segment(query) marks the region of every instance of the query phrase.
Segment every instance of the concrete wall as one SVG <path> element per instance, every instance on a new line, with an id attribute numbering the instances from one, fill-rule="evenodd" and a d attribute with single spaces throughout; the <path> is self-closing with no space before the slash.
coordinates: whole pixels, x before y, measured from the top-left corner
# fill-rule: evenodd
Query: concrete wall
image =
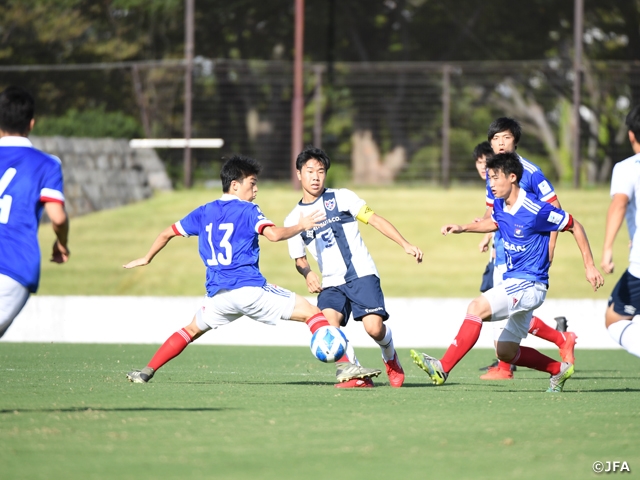
<path id="1" fill-rule="evenodd" d="M 33 295 L 1 341 L 18 342 L 94 343 L 142 343 L 161 344 L 170 335 L 190 322 L 199 305 L 201 297 L 88 297 L 74 296 L 50 297 Z M 465 314 L 469 299 L 401 298 L 387 298 L 387 306 L 391 316 L 387 323 L 393 332 L 395 345 L 400 348 L 415 347 L 447 347 L 455 336 Z M 604 327 L 605 300 L 548 300 L 535 314 L 555 328 L 554 316 L 566 316 L 570 329 L 578 334 L 577 348 L 601 349 L 620 348 L 609 336 Z M 200 344 L 249 345 L 308 345 L 310 337 L 307 327 L 296 322 L 281 321 L 275 326 L 268 326 L 243 317 L 232 324 L 207 333 L 196 342 Z M 377 347 L 359 323 L 351 321 L 344 331 L 356 347 Z M 493 348 L 493 332 L 491 324 L 484 324 L 477 346 L 483 348 Z M 531 336 L 523 344 L 539 348 L 556 348 L 549 343 Z"/>
<path id="2" fill-rule="evenodd" d="M 115 207 L 142 200 L 151 196 L 153 190 L 171 189 L 171 183 L 162 163 L 153 149 L 130 149 L 127 140 L 107 138 L 101 139 L 57 137 L 29 137 L 35 147 L 60 158 L 62 163 L 65 186 L 66 207 L 70 217 Z"/>

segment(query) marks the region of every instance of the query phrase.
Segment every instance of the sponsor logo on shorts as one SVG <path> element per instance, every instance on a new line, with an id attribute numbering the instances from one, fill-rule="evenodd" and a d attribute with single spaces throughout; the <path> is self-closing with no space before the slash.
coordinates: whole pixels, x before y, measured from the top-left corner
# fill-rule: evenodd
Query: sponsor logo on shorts
<path id="1" fill-rule="evenodd" d="M 624 311 L 625 313 L 630 315 L 634 315 L 636 311 L 636 308 L 632 305 L 625 305 L 624 307 Z"/>
<path id="2" fill-rule="evenodd" d="M 371 313 L 383 310 L 383 307 L 377 307 L 373 309 L 365 309 L 365 312 L 370 313 Z"/>

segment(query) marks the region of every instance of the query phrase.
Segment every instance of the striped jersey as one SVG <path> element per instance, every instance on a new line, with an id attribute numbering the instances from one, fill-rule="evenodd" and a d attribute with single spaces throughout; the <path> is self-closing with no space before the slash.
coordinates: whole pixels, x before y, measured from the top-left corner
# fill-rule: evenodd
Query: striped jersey
<path id="1" fill-rule="evenodd" d="M 28 138 L 19 136 L 5 136 L 0 139 L 0 273 L 13 279 L 28 289 L 32 293 L 36 292 L 39 284 L 41 255 L 37 235 L 39 223 L 45 203 L 50 202 L 64 203 L 63 177 L 60 159 L 34 148 Z"/>
<path id="2" fill-rule="evenodd" d="M 353 192 L 347 189 L 328 189 L 312 203 L 308 204 L 300 202 L 285 219 L 284 226 L 292 226 L 298 224 L 301 212 L 307 215 L 318 210 L 326 212 L 326 220 L 319 226 L 288 239 L 289 255 L 294 259 L 305 257 L 305 246 L 318 263 L 321 272 L 323 288 L 342 285 L 355 279 L 370 275 L 378 275 L 376 267 L 360 235 L 356 217 L 366 203 Z"/>
<path id="3" fill-rule="evenodd" d="M 630 264 L 628 270 L 635 277 L 640 278 L 640 234 L 637 227 L 640 222 L 640 154 L 635 155 L 620 162 L 615 165 L 612 174 L 610 193 L 612 197 L 616 194 L 625 194 L 629 199 L 626 211 L 626 218 L 629 234 L 632 244 L 629 256 L 629 260 Z"/>
<path id="4" fill-rule="evenodd" d="M 521 156 L 518 156 L 523 167 L 523 174 L 519 184 L 522 189 L 531 194 L 536 198 L 545 202 L 552 202 L 558 198 L 551 183 L 545 176 L 539 167 Z M 494 243 L 496 250 L 496 258 L 495 263 L 498 265 L 504 264 L 506 260 L 503 247 L 501 240 L 501 233 L 497 230 L 494 237 Z M 486 203 L 487 207 L 493 207 L 495 198 L 491 190 L 489 177 L 487 171 L 486 180 Z"/>
<path id="5" fill-rule="evenodd" d="M 209 297 L 221 290 L 231 290 L 246 286 L 263 286 L 267 283 L 259 268 L 259 255 L 260 251 L 258 237 L 266 226 L 274 226 L 274 223 L 267 219 L 257 205 L 229 194 L 224 194 L 220 199 L 200 206 L 172 226 L 175 233 L 184 237 L 198 236 L 199 254 L 206 268 L 206 290 Z"/>
<path id="6" fill-rule="evenodd" d="M 548 284 L 548 271 L 550 266 L 549 255 L 549 233 L 553 231 L 563 231 L 573 226 L 573 220 L 570 214 L 540 199 L 520 188 L 518 199 L 515 204 L 507 211 L 505 207 L 504 199 L 495 199 L 492 218 L 499 228 L 504 243 L 507 271 L 503 278 L 514 278 L 540 282 Z"/>

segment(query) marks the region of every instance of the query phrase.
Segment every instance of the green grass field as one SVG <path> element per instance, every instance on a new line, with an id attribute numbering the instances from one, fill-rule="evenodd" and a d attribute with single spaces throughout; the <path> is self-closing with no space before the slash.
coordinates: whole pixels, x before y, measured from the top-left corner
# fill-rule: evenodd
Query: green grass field
<path id="1" fill-rule="evenodd" d="M 383 373 L 374 389 L 345 391 L 334 389 L 334 367 L 314 360 L 305 348 L 193 346 L 164 367 L 148 385 L 132 384 L 124 380 L 127 369 L 144 365 L 157 347 L 152 345 L 69 345 L 0 343 L 0 477 L 7 479 L 317 479 L 488 479 L 593 478 L 592 465 L 595 461 L 627 461 L 635 478 L 640 467 L 639 360 L 623 351 L 577 351 L 577 372 L 561 394 L 545 394 L 549 377 L 536 371 L 519 370 L 514 381 L 482 382 L 477 369 L 494 358 L 489 350 L 473 350 L 455 369 L 447 384 L 438 388 L 427 384 L 426 375 L 409 361 L 406 349 L 399 351 L 408 376 L 404 388 L 392 389 Z M 359 349 L 359 356 L 364 365 L 381 366 L 378 349 Z"/>
<path id="2" fill-rule="evenodd" d="M 72 219 L 70 242 L 72 255 L 68 264 L 61 266 L 44 261 L 40 293 L 44 295 L 152 295 L 197 296 L 204 293 L 204 268 L 197 252 L 197 238 L 175 238 L 148 267 L 124 271 L 120 265 L 144 255 L 159 232 L 198 206 L 219 197 L 220 192 L 212 190 L 195 190 L 160 194 L 148 201 Z M 464 223 L 484 214 L 484 190 L 480 188 L 458 188 L 447 191 L 435 188 L 397 187 L 379 189 L 353 188 L 378 213 L 392 222 L 406 238 L 426 252 L 424 264 L 417 265 L 394 243 L 369 226 L 361 225 L 360 229 L 380 272 L 384 293 L 390 297 L 475 297 L 478 293 L 481 275 L 489 255 L 479 253 L 477 246 L 482 236 L 471 234 L 443 237 L 439 228 L 446 223 Z M 607 298 L 613 285 L 627 265 L 628 237 L 625 230 L 618 236 L 615 255 L 619 268 L 600 292 L 594 294 L 585 280 L 581 256 L 570 233 L 561 234 L 551 272 L 549 298 Z M 609 197 L 606 189 L 558 191 L 562 205 L 584 225 L 589 236 L 597 266 L 600 262 Z M 261 268 L 269 281 L 302 294 L 307 293 L 304 279 L 296 272 L 285 243 L 271 243 L 261 237 Z M 280 225 L 300 197 L 300 193 L 283 186 L 267 186 L 260 189 L 257 202 L 269 218 Z M 53 238 L 50 227 L 45 226 L 39 230 L 44 260 L 48 259 Z"/>

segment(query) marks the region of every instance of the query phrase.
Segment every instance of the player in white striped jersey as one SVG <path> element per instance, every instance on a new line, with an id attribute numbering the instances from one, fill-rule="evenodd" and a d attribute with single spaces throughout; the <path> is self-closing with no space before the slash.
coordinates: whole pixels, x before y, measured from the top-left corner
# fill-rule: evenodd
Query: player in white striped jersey
<path id="1" fill-rule="evenodd" d="M 454 367 L 476 343 L 479 337 L 482 322 L 509 319 L 497 342 L 496 353 L 499 359 L 506 362 L 546 372 L 551 374 L 549 392 L 561 392 L 567 379 L 573 374 L 574 368 L 571 363 L 555 361 L 532 348 L 520 346 L 520 342 L 527 336 L 533 311 L 543 303 L 548 289 L 549 249 L 550 232 L 568 231 L 572 233 L 582 255 L 586 277 L 595 292 L 604 282 L 601 275 L 595 266 L 588 240 L 583 228 L 570 214 L 536 198 L 518 185 L 522 175 L 523 167 L 516 154 L 512 152 L 496 155 L 487 161 L 491 187 L 496 199 L 493 217 L 462 226 L 449 224 L 441 228 L 443 235 L 468 232 L 485 233 L 499 229 L 503 236 L 507 261 L 507 271 L 504 275 L 503 283 L 487 291 L 470 303 L 463 323 L 455 339 L 440 360 L 411 350 L 411 354 L 416 364 L 426 371 L 436 385 L 443 384 Z"/>
<path id="2" fill-rule="evenodd" d="M 627 115 L 626 122 L 628 129 L 628 136 L 634 155 L 616 164 L 612 173 L 610 194 L 612 198 L 607 214 L 605 236 L 601 265 L 606 274 L 614 273 L 613 248 L 614 240 L 626 216 L 631 245 L 628 268 L 622 275 L 610 296 L 605 316 L 605 325 L 612 339 L 633 355 L 640 357 L 640 322 L 637 316 L 640 309 L 640 231 L 637 227 L 640 222 L 640 105 L 636 105 Z"/>
<path id="3" fill-rule="evenodd" d="M 391 386 L 400 388 L 404 380 L 404 374 L 396 353 L 390 328 L 383 323 L 389 316 L 386 310 L 377 269 L 360 235 L 358 221 L 371 225 L 383 234 L 397 243 L 420 264 L 423 255 L 419 248 L 409 243 L 390 222 L 373 212 L 362 199 L 350 190 L 325 188 L 324 184 L 327 172 L 330 167 L 330 158 L 320 149 L 309 146 L 297 156 L 296 167 L 303 191 L 302 199 L 285 220 L 284 226 L 292 225 L 301 213 L 319 209 L 326 211 L 326 220 L 319 226 L 288 239 L 290 257 L 295 260 L 297 271 L 304 276 L 310 293 L 318 293 L 318 305 L 331 325 L 338 327 L 346 325 L 351 314 L 356 321 L 361 321 L 368 334 L 379 344 Z M 322 284 L 317 274 L 311 270 L 306 254 L 305 247 L 318 263 L 322 277 Z M 346 382 L 335 385 L 340 388 L 373 387 L 373 381 L 362 383 Z M 353 349 L 349 343 L 347 356 L 350 362 L 357 364 Z M 339 377 L 340 370 L 349 366 L 340 361 L 337 365 Z"/>
<path id="4" fill-rule="evenodd" d="M 181 220 L 166 228 L 157 238 L 146 255 L 123 266 L 128 269 L 148 265 L 157 254 L 176 236 L 197 236 L 200 256 L 206 269 L 206 284 L 207 295 L 191 323 L 169 337 L 143 369 L 129 372 L 126 378 L 135 383 L 147 383 L 159 368 L 178 355 L 192 342 L 208 331 L 228 324 L 245 315 L 253 320 L 273 325 L 278 319 L 306 322 L 313 334 L 319 327 L 329 325 L 321 311 L 305 299 L 288 290 L 267 283 L 259 268 L 259 235 L 273 242 L 284 240 L 318 224 L 325 217 L 321 211 L 309 212 L 288 228 L 275 226 L 253 202 L 258 192 L 257 179 L 261 166 L 256 160 L 241 156 L 233 156 L 224 163 L 220 174 L 223 190 L 223 197 L 195 209 Z M 366 378 L 380 374 L 380 370 L 360 367 L 349 370 L 346 380 Z"/>
<path id="5" fill-rule="evenodd" d="M 51 260 L 56 263 L 65 263 L 70 255 L 67 245 L 69 224 L 64 206 L 63 179 L 60 159 L 35 149 L 27 137 L 33 128 L 35 103 L 33 97 L 21 87 L 9 87 L 0 93 L 0 338 L 5 333 L 28 300 L 29 295 L 36 292 L 39 284 L 41 255 L 38 240 L 38 224 L 44 209 L 56 235 Z"/>

